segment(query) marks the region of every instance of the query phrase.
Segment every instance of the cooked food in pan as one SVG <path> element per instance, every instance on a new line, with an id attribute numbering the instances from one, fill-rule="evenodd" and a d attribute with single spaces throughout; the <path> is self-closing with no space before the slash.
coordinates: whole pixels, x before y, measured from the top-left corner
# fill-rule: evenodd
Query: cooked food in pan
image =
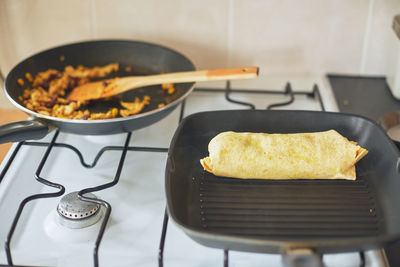
<path id="1" fill-rule="evenodd" d="M 145 96 L 140 100 L 137 96 L 133 102 L 126 102 L 120 101 L 118 107 L 112 107 L 106 112 L 92 112 L 87 108 L 89 101 L 69 101 L 67 98 L 68 94 L 73 88 L 87 83 L 95 79 L 104 77 L 119 70 L 119 63 L 113 63 L 100 67 L 96 67 L 90 68 L 82 66 L 74 67 L 70 66 L 66 66 L 63 71 L 52 69 L 40 72 L 34 77 L 29 73 L 25 73 L 25 77 L 26 84 L 22 78 L 18 79 L 18 84 L 21 86 L 28 84 L 29 89 L 25 89 L 23 95 L 18 98 L 25 107 L 40 114 L 56 117 L 70 119 L 76 119 L 93 120 L 114 118 L 119 116 L 126 117 L 140 113 L 149 104 L 151 100 L 149 96 Z M 174 84 L 163 85 L 164 91 L 169 94 L 174 94 Z"/>
<path id="2" fill-rule="evenodd" d="M 356 142 L 350 141 L 334 130 L 324 132 L 283 134 L 251 133 L 223 132 L 214 137 L 208 145 L 209 157 L 204 158 L 200 161 L 205 170 L 218 176 L 247 179 L 341 179 L 356 180 L 355 164 L 369 152 L 365 149 L 358 146 Z"/>

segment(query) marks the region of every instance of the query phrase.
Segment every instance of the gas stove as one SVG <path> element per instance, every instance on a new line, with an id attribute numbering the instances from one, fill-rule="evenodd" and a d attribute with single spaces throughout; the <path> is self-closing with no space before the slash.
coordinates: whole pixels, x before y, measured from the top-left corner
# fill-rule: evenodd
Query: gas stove
<path id="1" fill-rule="evenodd" d="M 200 111 L 239 109 L 281 109 L 338 111 L 326 83 L 316 84 L 311 88 L 298 90 L 289 83 L 276 90 L 257 90 L 231 89 L 229 81 L 224 89 L 198 88 L 167 117 L 149 127 L 130 133 L 107 136 L 82 136 L 55 132 L 40 141 L 30 141 L 14 144 L 1 166 L 0 181 L 0 241 L 0 264 L 35 266 L 263 266 L 283 266 L 281 255 L 260 254 L 221 250 L 205 247 L 188 238 L 169 218 L 165 209 L 164 174 L 169 143 L 180 121 L 187 116 Z M 387 266 L 382 250 L 359 252 L 324 255 L 323 260 L 326 266 Z"/>

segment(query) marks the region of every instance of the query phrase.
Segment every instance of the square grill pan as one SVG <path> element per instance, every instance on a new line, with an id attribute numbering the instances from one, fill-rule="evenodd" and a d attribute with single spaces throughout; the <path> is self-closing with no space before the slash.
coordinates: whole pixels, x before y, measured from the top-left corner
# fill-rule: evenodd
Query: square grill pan
<path id="1" fill-rule="evenodd" d="M 364 250 L 381 247 L 400 238 L 400 208 L 399 152 L 383 130 L 371 120 L 359 116 L 337 113 L 301 111 L 230 110 L 198 113 L 185 118 L 178 128 L 170 145 L 166 169 L 166 192 L 168 213 L 177 224 L 194 240 L 209 247 L 243 251 L 271 253 L 282 253 L 288 249 L 309 248 L 318 253 L 334 253 Z M 357 142 L 370 152 L 356 165 L 357 181 L 339 180 L 263 180 L 251 179 L 247 180 L 218 177 L 204 171 L 199 161 L 208 154 L 208 143 L 217 134 L 224 131 L 280 133 L 295 133 L 324 131 L 334 129 L 350 140 Z"/>

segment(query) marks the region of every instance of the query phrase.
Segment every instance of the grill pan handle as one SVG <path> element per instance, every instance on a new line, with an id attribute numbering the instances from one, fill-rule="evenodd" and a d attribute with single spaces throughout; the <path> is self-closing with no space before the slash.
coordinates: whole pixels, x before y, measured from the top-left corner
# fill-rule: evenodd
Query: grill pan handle
<path id="1" fill-rule="evenodd" d="M 27 120 L 25 121 L 20 121 L 14 122 L 0 126 L 0 144 L 11 142 L 17 142 L 34 139 L 35 140 L 40 139 L 46 136 L 51 129 L 46 125 L 39 121 L 35 120 Z"/>
<path id="2" fill-rule="evenodd" d="M 313 250 L 306 248 L 299 248 L 295 249 L 288 249 L 283 255 L 283 260 L 284 266 L 289 267 L 323 267 L 322 257 L 321 256 L 316 254 Z"/>

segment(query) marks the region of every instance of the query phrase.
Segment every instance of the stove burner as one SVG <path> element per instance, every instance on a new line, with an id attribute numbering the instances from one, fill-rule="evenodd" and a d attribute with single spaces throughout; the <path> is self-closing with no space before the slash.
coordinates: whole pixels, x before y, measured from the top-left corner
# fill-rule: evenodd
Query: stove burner
<path id="1" fill-rule="evenodd" d="M 84 228 L 92 225 L 99 221 L 102 216 L 100 205 L 80 200 L 78 197 L 78 192 L 73 192 L 64 196 L 60 201 L 57 207 L 57 211 L 59 215 L 59 223 L 66 227 L 75 229 Z M 88 193 L 84 195 L 91 198 L 97 198 L 94 194 Z"/>

